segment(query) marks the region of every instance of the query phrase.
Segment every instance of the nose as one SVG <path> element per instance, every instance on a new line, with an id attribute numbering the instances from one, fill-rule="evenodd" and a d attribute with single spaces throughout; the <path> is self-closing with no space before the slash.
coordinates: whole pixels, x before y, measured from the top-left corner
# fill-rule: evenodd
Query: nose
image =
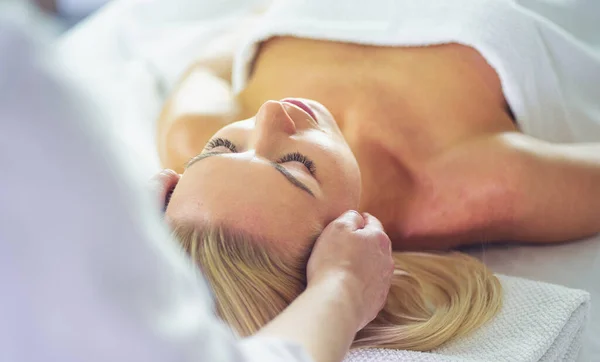
<path id="1" fill-rule="evenodd" d="M 256 116 L 255 135 L 254 149 L 257 155 L 264 156 L 268 158 L 272 150 L 278 147 L 279 143 L 290 136 L 296 134 L 296 126 L 293 120 L 290 116 L 281 102 L 273 101 L 268 101 L 261 106 Z"/>
<path id="2" fill-rule="evenodd" d="M 273 132 L 283 132 L 292 135 L 296 133 L 296 126 L 293 120 L 287 112 L 283 104 L 277 101 L 268 101 L 262 105 L 256 116 L 256 127 Z"/>

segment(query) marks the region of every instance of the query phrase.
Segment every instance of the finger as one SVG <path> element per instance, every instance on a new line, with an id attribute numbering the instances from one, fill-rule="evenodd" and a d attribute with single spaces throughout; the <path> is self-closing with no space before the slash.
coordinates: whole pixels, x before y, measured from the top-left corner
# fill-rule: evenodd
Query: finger
<path id="1" fill-rule="evenodd" d="M 372 234 L 377 236 L 377 240 L 382 251 L 386 252 L 386 253 L 391 255 L 392 251 L 392 245 L 391 241 L 389 237 L 385 232 L 383 226 L 379 220 L 372 215 L 366 213 L 362 213 L 366 221 L 366 225 L 364 229 L 365 232 L 371 232 Z"/>
<path id="2" fill-rule="evenodd" d="M 149 184 L 150 190 L 161 203 L 164 203 L 168 194 L 173 188 L 177 183 L 180 177 L 175 171 L 169 169 L 165 169 L 151 178 Z"/>
<path id="3" fill-rule="evenodd" d="M 367 213 L 362 213 L 363 217 L 365 221 L 365 229 L 369 229 L 373 230 L 384 231 L 384 228 L 382 224 L 377 218 L 372 215 Z"/>
<path id="4" fill-rule="evenodd" d="M 337 226 L 341 226 L 351 231 L 354 231 L 365 227 L 365 221 L 362 215 L 356 211 L 352 210 L 346 212 L 331 223 Z"/>
<path id="5" fill-rule="evenodd" d="M 155 175 L 149 180 L 151 189 L 156 192 L 161 192 L 168 187 L 168 184 L 171 179 L 178 176 L 175 171 L 169 169 L 165 169 Z"/>

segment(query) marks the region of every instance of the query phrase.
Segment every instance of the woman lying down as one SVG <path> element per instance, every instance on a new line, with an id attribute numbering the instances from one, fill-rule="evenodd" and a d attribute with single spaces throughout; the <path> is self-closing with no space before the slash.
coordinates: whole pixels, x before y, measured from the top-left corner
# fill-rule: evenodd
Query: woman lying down
<path id="1" fill-rule="evenodd" d="M 500 282 L 479 261 L 459 253 L 428 253 L 468 244 L 503 241 L 553 243 L 583 238 L 600 232 L 600 64 L 573 35 L 511 2 L 477 0 L 460 7 L 438 2 L 358 2 L 332 10 L 328 1 L 309 5 L 283 1 L 270 11 L 240 49 L 233 70 L 236 110 L 223 115 L 203 115 L 194 110 L 195 89 L 202 85 L 192 68 L 165 105 L 158 127 L 159 151 L 163 165 L 183 175 L 173 177 L 165 215 L 181 243 L 198 264 L 214 288 L 219 315 L 241 335 L 250 335 L 275 317 L 306 287 L 306 264 L 314 242 L 329 223 L 347 210 L 367 212 L 381 220 L 394 245 L 396 270 L 387 302 L 377 318 L 358 333 L 352 346 L 428 350 L 473 331 L 492 318 L 502 305 Z M 375 14 L 368 10 L 386 3 L 388 11 Z M 371 15 L 361 23 L 362 14 Z"/>

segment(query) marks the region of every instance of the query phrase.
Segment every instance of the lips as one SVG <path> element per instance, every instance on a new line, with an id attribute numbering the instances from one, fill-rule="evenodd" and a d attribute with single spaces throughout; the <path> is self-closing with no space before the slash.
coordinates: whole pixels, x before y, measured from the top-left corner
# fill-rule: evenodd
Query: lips
<path id="1" fill-rule="evenodd" d="M 317 117 L 316 116 L 313 110 L 305 103 L 299 100 L 295 99 L 284 99 L 280 102 L 288 103 L 296 106 L 300 108 L 310 115 L 312 117 L 314 121 L 318 123 Z"/>

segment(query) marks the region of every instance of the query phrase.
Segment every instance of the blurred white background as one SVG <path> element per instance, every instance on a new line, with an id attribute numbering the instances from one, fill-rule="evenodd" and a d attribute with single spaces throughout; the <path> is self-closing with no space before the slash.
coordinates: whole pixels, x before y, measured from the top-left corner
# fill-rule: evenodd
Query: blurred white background
<path id="1" fill-rule="evenodd" d="M 37 4 L 48 12 L 55 14 L 67 27 L 74 25 L 110 1 L 111 0 L 34 0 Z"/>

